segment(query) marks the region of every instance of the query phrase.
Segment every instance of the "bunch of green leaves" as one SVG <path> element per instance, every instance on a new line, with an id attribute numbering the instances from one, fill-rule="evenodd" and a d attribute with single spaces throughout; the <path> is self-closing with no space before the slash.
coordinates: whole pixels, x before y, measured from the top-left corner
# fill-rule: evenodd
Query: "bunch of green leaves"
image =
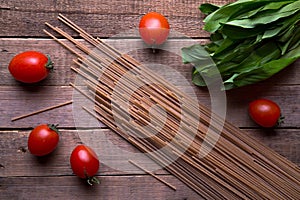
<path id="1" fill-rule="evenodd" d="M 214 78 L 217 74 L 221 75 L 224 87 L 223 89 L 227 90 L 255 83 L 267 79 L 292 63 L 300 57 L 300 0 L 238 0 L 238 1 L 221 6 L 206 3 L 199 6 L 199 10 L 207 15 L 204 20 L 205 25 L 204 30 L 210 32 L 210 42 L 204 45 L 196 44 L 192 46 L 182 48 L 182 53 L 183 63 L 193 63 L 193 83 L 199 86 L 207 86 L 207 78 Z"/>

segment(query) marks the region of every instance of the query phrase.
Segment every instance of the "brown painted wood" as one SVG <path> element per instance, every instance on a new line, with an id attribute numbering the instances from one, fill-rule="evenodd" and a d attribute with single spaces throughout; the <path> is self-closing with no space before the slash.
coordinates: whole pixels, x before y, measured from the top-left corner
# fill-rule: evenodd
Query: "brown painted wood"
<path id="1" fill-rule="evenodd" d="M 1 116 L 0 125 L 1 128 L 24 128 L 33 127 L 41 123 L 50 123 L 59 124 L 63 127 L 69 128 L 74 127 L 104 127 L 101 123 L 95 125 L 91 121 L 92 117 L 81 108 L 81 98 L 72 95 L 75 92 L 71 86 L 18 86 L 2 86 L 0 92 L 2 109 L 0 111 Z M 227 111 L 226 120 L 234 124 L 239 127 L 259 127 L 249 118 L 247 110 L 249 102 L 257 98 L 266 98 L 271 99 L 279 104 L 282 109 L 282 113 L 285 117 L 284 123 L 280 127 L 299 128 L 299 85 L 271 85 L 267 86 L 259 83 L 258 85 L 239 89 L 234 91 L 231 91 L 226 94 L 227 100 Z M 68 100 L 74 100 L 73 104 L 65 106 L 15 121 L 11 121 L 12 118 L 45 108 L 49 106 L 55 105 L 66 102 Z M 195 87 L 195 93 L 189 96 L 196 95 L 200 104 L 210 107 L 210 100 L 208 92 Z M 190 87 L 183 86 L 177 88 L 187 91 Z"/>
<path id="2" fill-rule="evenodd" d="M 140 153 L 137 149 L 109 129 L 77 130 L 68 130 L 60 129 L 60 141 L 56 150 L 51 154 L 45 157 L 37 157 L 30 154 L 27 145 L 28 136 L 32 129 L 27 130 L 17 131 L 1 131 L 1 138 L 0 147 L 2 153 L 0 162 L 1 166 L 0 176 L 10 177 L 11 176 L 65 176 L 72 175 L 72 171 L 69 162 L 69 158 L 72 151 L 75 146 L 83 143 L 93 148 L 98 155 L 101 162 L 101 167 L 99 171 L 99 175 L 124 175 L 137 174 L 141 175 L 145 173 L 128 162 L 126 156 L 126 152 L 130 153 Z M 143 160 L 132 158 L 131 159 L 139 162 L 143 161 L 142 164 L 148 167 L 148 169 L 157 169 L 154 173 L 161 174 L 169 174 L 146 156 Z M 118 155 L 113 149 L 123 149 L 124 151 L 122 159 L 115 159 Z M 111 142 L 111 148 L 104 146 L 106 142 Z M 115 166 L 122 166 L 122 168 L 118 168 Z M 97 144 L 93 143 L 92 138 Z"/>
<path id="3" fill-rule="evenodd" d="M 191 84 L 191 72 L 192 66 L 182 64 L 180 55 L 171 52 L 184 46 L 190 44 L 207 42 L 208 33 L 202 30 L 204 15 L 197 9 L 201 2 L 197 1 L 162 1 L 139 0 L 129 1 L 79 0 L 71 1 L 62 0 L 56 1 L 34 1 L 30 0 L 22 1 L 0 1 L 0 4 L 0 122 L 0 199 L 184 199 L 200 199 L 202 198 L 166 171 L 160 168 L 154 172 L 178 188 L 174 191 L 144 172 L 120 159 L 112 149 L 104 151 L 103 144 L 108 141 L 116 147 L 130 153 L 140 153 L 137 149 L 108 129 L 101 123 L 93 124 L 80 108 L 76 107 L 77 103 L 12 122 L 11 118 L 50 106 L 74 99 L 73 90 L 68 84 L 77 80 L 76 74 L 70 70 L 74 56 L 58 44 L 47 37 L 43 30 L 45 21 L 61 26 L 56 19 L 59 12 L 74 20 L 80 26 L 93 35 L 105 38 L 105 41 L 143 63 L 191 96 L 196 96 L 201 104 L 210 107 L 210 101 L 209 92 L 205 89 L 197 87 Z M 226 92 L 227 102 L 227 120 L 245 131 L 244 133 L 271 148 L 278 153 L 300 166 L 299 110 L 300 84 L 300 76 L 297 70 L 300 64 L 299 60 L 271 78 L 260 83 Z M 51 55 L 56 67 L 53 73 L 45 80 L 37 84 L 29 85 L 19 83 L 12 78 L 7 69 L 8 64 L 14 55 L 25 50 L 37 50 Z M 69 163 L 69 157 L 72 150 L 79 143 L 91 144 L 100 153 L 101 167 L 97 175 L 103 183 L 90 188 L 81 180 L 73 175 Z M 162 48 L 154 54 L 151 49 L 147 48 L 138 37 L 137 29 L 139 20 L 147 11 L 156 11 L 165 15 L 169 20 L 172 32 L 168 41 Z M 28 134 L 33 127 L 42 123 L 54 123 L 59 125 L 61 132 L 59 147 L 51 155 L 41 158 L 37 158 L 29 153 L 27 146 Z M 280 105 L 286 121 L 281 127 L 269 130 L 258 127 L 248 116 L 247 107 L 250 101 L 262 97 L 272 99 Z M 149 167 L 158 167 L 151 159 L 145 159 L 141 163 Z M 220 0 L 212 0 L 207 2 L 216 3 L 221 5 L 230 1 Z M 77 38 L 77 34 L 67 29 L 70 34 Z M 124 166 L 124 170 L 116 169 L 115 166 Z M 185 35 L 185 39 L 176 37 Z M 164 67 L 156 67 L 157 63 Z M 106 137 L 94 137 L 101 135 Z"/>
<path id="4" fill-rule="evenodd" d="M 1 104 L 4 108 L 0 111 L 5 118 L 0 121 L 0 127 L 20 127 L 24 128 L 32 126 L 39 123 L 59 123 L 65 127 L 70 127 L 74 126 L 72 106 L 61 108 L 43 113 L 13 122 L 11 122 L 11 118 L 66 101 L 73 99 L 73 90 L 68 84 L 78 79 L 77 75 L 71 71 L 72 61 L 75 57 L 57 43 L 51 40 L 23 39 L 19 40 L 13 39 L 0 39 L 1 43 L 0 48 L 1 49 L 0 58 L 2 65 L 0 72 L 3 77 L 0 79 L 1 87 L 0 93 L 2 97 Z M 282 106 L 283 114 L 286 118 L 283 127 L 299 127 L 299 111 L 299 96 L 298 92 L 299 82 L 296 71 L 299 61 L 283 70 L 276 75 L 269 79 L 260 83 L 226 92 L 227 98 L 227 119 L 236 125 L 242 127 L 256 126 L 249 118 L 246 111 L 249 101 L 262 97 L 272 99 Z M 108 43 L 128 53 L 136 59 L 140 61 L 151 69 L 157 72 L 170 82 L 180 88 L 192 97 L 198 98 L 199 102 L 209 107 L 210 103 L 209 93 L 206 89 L 200 88 L 191 84 L 191 66 L 182 64 L 180 55 L 172 52 L 176 50 L 179 51 L 180 47 L 197 42 L 205 43 L 205 40 L 171 40 L 159 51 L 153 54 L 152 50 L 145 47 L 141 41 L 136 39 L 132 40 L 108 39 Z M 34 49 L 50 54 L 55 64 L 56 68 L 45 80 L 37 84 L 30 85 L 22 84 L 14 80 L 7 69 L 9 63 L 13 56 L 22 51 Z M 22 107 L 17 107 L 14 105 L 22 105 Z"/>
<path id="5" fill-rule="evenodd" d="M 152 177 L 147 175 L 130 164 L 126 172 L 117 170 L 110 167 L 105 163 L 101 163 L 101 167 L 97 176 L 101 180 L 101 184 L 90 187 L 83 181 L 73 175 L 69 163 L 69 156 L 73 147 L 82 142 L 78 136 L 78 131 L 61 130 L 61 139 L 58 147 L 53 153 L 46 157 L 38 158 L 30 154 L 26 146 L 29 132 L 29 131 L 0 131 L 1 138 L 0 147 L 1 152 L 0 167 L 0 197 L 3 199 L 32 199 L 45 198 L 49 199 L 56 198 L 92 198 L 96 197 L 102 199 L 110 198 L 115 199 L 119 198 L 122 193 L 122 199 L 126 199 L 128 195 L 135 199 L 142 197 L 145 199 L 185 199 L 197 199 L 201 198 L 174 177 L 163 170 L 158 170 L 154 172 L 165 180 L 171 183 L 177 188 L 176 192 L 161 183 Z M 300 139 L 297 129 L 289 129 L 285 130 L 281 129 L 273 131 L 253 130 L 245 130 L 245 134 L 260 141 L 264 144 L 272 148 L 278 153 L 297 164 L 300 165 L 299 143 Z M 109 130 L 102 130 L 107 136 L 108 140 L 127 151 L 138 153 L 138 151 L 125 141 Z M 145 166 L 156 165 L 150 159 L 143 163 Z M 92 130 L 84 130 L 80 134 L 90 134 Z M 93 130 L 98 134 L 100 130 Z M 98 150 L 103 148 L 100 146 Z"/>
<path id="6" fill-rule="evenodd" d="M 187 199 L 198 200 L 202 198 L 177 179 L 169 175 L 159 176 L 168 182 L 172 182 L 176 186 L 177 190 L 175 191 L 166 186 L 149 175 L 139 175 L 137 176 L 100 176 L 96 177 L 101 181 L 101 184 L 90 187 L 83 181 L 74 176 L 34 177 L 0 177 L 0 190 L 2 199 L 101 199 L 105 200 L 110 199 L 133 199 L 156 200 L 167 199 L 178 200 Z"/>
<path id="7" fill-rule="evenodd" d="M 0 177 L 45 176 L 70 176 L 72 173 L 69 162 L 70 155 L 74 147 L 78 144 L 83 143 L 93 148 L 99 156 L 101 162 L 101 166 L 98 175 L 131 175 L 133 174 L 144 175 L 145 173 L 133 165 L 128 163 L 127 153 L 140 153 L 137 149 L 115 133 L 108 129 L 71 130 L 60 129 L 60 141 L 56 150 L 48 156 L 39 158 L 31 155 L 27 147 L 28 136 L 31 129 L 19 131 L 15 130 L 11 131 L 0 131 L 1 138 L 0 143 L 1 156 L 0 163 Z M 300 139 L 298 129 L 283 129 L 269 130 L 247 129 L 243 129 L 244 133 L 271 148 L 278 153 L 300 166 L 300 153 L 299 155 Z M 164 170 L 151 160 L 144 156 L 142 159 L 130 158 L 148 169 L 155 169 L 155 174 L 165 175 L 170 174 Z M 119 149 L 124 150 L 120 154 L 115 151 Z M 104 146 L 107 142 L 111 143 L 111 146 Z M 115 159 L 121 155 L 120 159 Z"/>
<path id="8" fill-rule="evenodd" d="M 19 82 L 14 81 L 7 68 L 11 59 L 17 54 L 24 51 L 35 50 L 49 55 L 54 63 L 55 70 L 51 73 L 47 79 L 37 84 L 40 85 L 67 85 L 75 80 L 76 74 L 71 71 L 70 68 L 73 64 L 72 60 L 76 58 L 74 55 L 70 54 L 70 52 L 56 42 L 50 39 L 22 39 L 0 38 L 0 61 L 1 65 L 0 70 L 1 77 L 0 82 L 1 85 L 15 85 Z M 159 68 L 162 74 L 171 81 L 174 77 L 172 71 L 168 70 L 168 67 L 179 73 L 190 82 L 191 78 L 191 70 L 192 66 L 183 64 L 180 52 L 180 48 L 198 43 L 202 44 L 209 41 L 206 39 L 199 39 L 195 40 L 187 37 L 184 40 L 180 39 L 174 39 L 168 40 L 166 44 L 160 47 L 160 49 L 155 53 L 145 45 L 143 43 L 140 39 L 118 39 L 114 38 L 103 40 L 122 52 L 128 54 L 151 69 L 157 70 L 153 64 L 160 64 L 165 66 L 165 71 Z M 263 83 L 265 85 L 295 85 L 300 84 L 300 81 L 297 75 L 297 67 L 300 63 L 300 61 L 296 62 L 272 77 Z M 183 84 L 182 81 L 173 80 L 174 83 Z"/>
<path id="9" fill-rule="evenodd" d="M 10 86 L 1 87 L 1 105 L 5 107 L 0 111 L 3 118 L 1 125 L 2 128 L 9 127 L 22 127 L 24 128 L 29 127 L 33 127 L 41 123 L 47 123 L 60 124 L 63 126 L 70 127 L 74 126 L 74 122 L 72 116 L 72 104 L 68 105 L 52 110 L 18 120 L 14 121 L 11 120 L 12 118 L 38 110 L 45 108 L 49 106 L 56 105 L 64 102 L 68 100 L 72 100 L 72 91 L 70 87 L 64 86 L 51 87 L 51 86 L 46 87 L 40 86 L 18 86 L 14 87 Z"/>
<path id="10" fill-rule="evenodd" d="M 54 69 L 48 77 L 43 81 L 36 85 L 68 85 L 69 82 L 73 82 L 75 79 L 75 74 L 70 70 L 70 66 L 72 63 L 72 61 L 75 57 L 71 54 L 64 48 L 55 42 L 51 40 L 29 39 L 20 39 L 4 38 L 0 38 L 0 60 L 1 66 L 0 70 L 1 76 L 0 85 L 20 85 L 19 82 L 15 81 L 8 71 L 8 66 L 12 58 L 16 55 L 22 52 L 27 51 L 38 51 L 45 54 L 50 56 L 54 64 Z"/>
<path id="11" fill-rule="evenodd" d="M 171 28 L 192 37 L 199 37 L 208 36 L 208 34 L 200 28 L 203 25 L 202 20 L 203 16 L 200 12 L 198 8 L 201 2 L 192 0 L 186 1 L 177 0 L 175 1 L 153 1 L 149 0 L 145 1 L 140 0 L 128 1 L 125 2 L 120 0 L 114 1 L 97 0 L 71 1 L 64 0 L 60 1 L 48 1 L 44 0 L 38 2 L 30 0 L 28 1 L 3 1 L 0 6 L 1 12 L 1 18 L 4 19 L 0 36 L 37 37 L 46 37 L 41 30 L 44 26 L 45 21 L 56 23 L 56 18 L 59 12 L 67 15 L 66 16 L 77 21 L 80 26 L 86 27 L 87 31 L 95 36 L 104 37 L 109 37 L 132 28 L 137 29 L 140 18 L 146 13 L 150 11 L 160 12 L 168 18 Z M 221 0 L 219 1 L 211 1 L 219 4 L 223 4 L 229 1 Z"/>

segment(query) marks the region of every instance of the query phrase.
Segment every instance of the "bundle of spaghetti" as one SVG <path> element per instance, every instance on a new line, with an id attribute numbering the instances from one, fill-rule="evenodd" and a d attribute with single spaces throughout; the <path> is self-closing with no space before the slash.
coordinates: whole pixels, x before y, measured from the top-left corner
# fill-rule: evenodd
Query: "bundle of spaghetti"
<path id="1" fill-rule="evenodd" d="M 69 84 L 92 103 L 92 107 L 82 107 L 92 116 L 99 120 L 167 170 L 191 188 L 205 199 L 297 199 L 300 195 L 300 171 L 299 167 L 274 151 L 248 136 L 241 130 L 213 113 L 207 108 L 194 99 L 190 97 L 155 73 L 131 57 L 120 52 L 100 39 L 93 37 L 69 19 L 60 14 L 58 19 L 80 35 L 86 43 L 75 39 L 65 31 L 48 23 L 46 25 L 69 40 L 72 44 L 60 40 L 48 31 L 44 30 L 46 33 L 77 56 L 74 62 L 78 67 L 70 67 L 84 79 L 85 86 Z"/>

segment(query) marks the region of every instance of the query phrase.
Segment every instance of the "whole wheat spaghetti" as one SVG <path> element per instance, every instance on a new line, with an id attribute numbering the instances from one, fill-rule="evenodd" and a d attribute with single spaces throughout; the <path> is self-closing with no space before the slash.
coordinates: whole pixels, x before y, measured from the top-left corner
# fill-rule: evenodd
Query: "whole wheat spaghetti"
<path id="1" fill-rule="evenodd" d="M 75 39 L 65 31 L 46 23 L 47 26 L 69 40 L 70 44 L 58 39 L 45 29 L 45 33 L 79 57 L 73 62 L 78 66 L 71 68 L 85 79 L 85 86 L 70 85 L 93 103 L 93 107 L 83 107 L 87 112 L 104 123 L 118 134 L 147 155 L 195 191 L 204 198 L 210 199 L 297 199 L 300 195 L 300 170 L 298 166 L 246 135 L 238 128 L 227 122 L 220 128 L 222 120 L 208 109 L 194 100 L 131 57 L 118 51 L 98 38 L 94 38 L 66 17 L 60 14 L 58 19 L 80 35 L 88 45 Z M 216 125 L 210 128 L 210 135 L 206 133 L 212 119 Z M 208 154 L 204 157 L 199 157 L 199 148 Z M 215 145 L 214 139 L 221 131 L 221 135 Z M 150 106 L 154 114 L 150 116 L 149 111 Z M 136 85 L 143 85 L 143 87 L 136 88 Z M 187 104 L 181 104 L 183 100 Z M 118 84 L 120 80 L 123 84 Z"/>
<path id="2" fill-rule="evenodd" d="M 21 119 L 34 115 L 44 112 L 54 109 L 67 105 L 72 104 L 73 102 L 71 99 L 70 101 L 66 101 L 66 102 L 51 106 L 35 111 L 25 114 L 15 117 L 12 118 L 11 121 L 15 121 Z"/>

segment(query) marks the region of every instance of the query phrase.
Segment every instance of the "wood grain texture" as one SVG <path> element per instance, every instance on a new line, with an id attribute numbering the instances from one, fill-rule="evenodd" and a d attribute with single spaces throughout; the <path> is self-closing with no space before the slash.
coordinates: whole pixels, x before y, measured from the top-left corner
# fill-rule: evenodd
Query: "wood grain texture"
<path id="1" fill-rule="evenodd" d="M 1 76 L 0 83 L 2 85 L 19 85 L 11 76 L 7 68 L 11 59 L 17 54 L 24 51 L 35 50 L 50 55 L 52 60 L 54 63 L 55 70 L 43 81 L 37 84 L 40 85 L 67 85 L 75 80 L 76 74 L 72 72 L 70 68 L 73 64 L 72 60 L 76 58 L 74 55 L 70 54 L 70 52 L 56 42 L 50 39 L 22 39 L 0 38 L 0 72 Z M 180 73 L 187 81 L 191 82 L 191 72 L 192 66 L 183 64 L 180 52 L 180 48 L 198 43 L 202 44 L 209 41 L 206 39 L 191 39 L 187 37 L 183 40 L 179 39 L 174 39 L 170 40 L 155 53 L 145 45 L 143 43 L 140 39 L 118 39 L 114 37 L 110 39 L 104 39 L 104 41 L 123 52 L 128 54 L 140 62 L 144 64 L 149 68 L 153 70 L 157 70 L 154 64 L 160 64 L 167 69 L 160 68 L 162 75 L 169 81 L 175 79 L 172 72 L 168 71 L 168 69 L 172 69 L 176 72 Z M 300 81 L 296 70 L 300 63 L 299 59 L 293 64 L 289 66 L 263 83 L 263 85 L 267 85 L 267 87 L 272 87 L 269 85 L 299 85 Z M 173 80 L 174 83 L 183 84 L 179 81 Z"/>
<path id="2" fill-rule="evenodd" d="M 0 147 L 1 154 L 0 165 L 0 195 L 1 199 L 38 199 L 42 198 L 51 199 L 56 198 L 88 199 L 92 198 L 103 199 L 120 199 L 120 193 L 124 199 L 202 199 L 190 189 L 164 170 L 158 170 L 154 172 L 165 180 L 173 184 L 177 189 L 175 192 L 152 177 L 147 175 L 133 166 L 127 168 L 128 172 L 117 170 L 110 167 L 105 162 L 101 163 L 101 167 L 97 176 L 101 180 L 101 184 L 89 188 L 83 181 L 73 175 L 69 163 L 69 157 L 73 147 L 77 144 L 82 142 L 80 139 L 77 131 L 61 130 L 61 139 L 58 147 L 53 153 L 48 156 L 40 158 L 35 157 L 29 153 L 26 144 L 29 131 L 0 131 L 1 140 Z M 264 144 L 272 148 L 278 153 L 297 164 L 300 165 L 299 143 L 300 139 L 297 129 L 278 130 L 267 132 L 260 130 L 254 130 L 250 129 L 245 132 L 248 135 L 255 138 Z M 109 130 L 101 130 L 106 134 L 109 140 L 119 147 L 126 149 L 126 151 L 139 152 L 125 141 Z M 143 164 L 146 166 L 153 165 L 153 161 L 149 160 Z M 100 130 L 93 130 L 98 134 Z M 84 130 L 88 133 L 92 130 Z"/>
<path id="3" fill-rule="evenodd" d="M 167 181 L 174 183 L 178 189 L 175 191 L 166 186 L 149 175 L 140 175 L 138 176 L 97 176 L 101 180 L 101 184 L 90 187 L 86 185 L 83 181 L 74 176 L 36 177 L 10 177 L 6 178 L 0 177 L 0 197 L 3 199 L 30 199 L 34 200 L 43 199 L 101 199 L 105 200 L 110 199 L 114 200 L 117 199 L 132 199 L 155 200 L 169 199 L 176 200 L 188 199 L 195 200 L 203 199 L 189 188 L 175 178 L 169 175 L 160 177 Z"/>
<path id="4" fill-rule="evenodd" d="M 2 167 L 0 172 L 0 176 L 10 177 L 11 176 L 68 176 L 72 175 L 72 171 L 70 167 L 69 160 L 72 151 L 75 146 L 83 143 L 93 148 L 98 155 L 101 161 L 101 167 L 98 175 L 133 175 L 131 174 L 142 175 L 145 173 L 128 162 L 128 158 L 126 158 L 126 152 L 130 153 L 139 153 L 138 150 L 126 141 L 108 129 L 78 130 L 68 130 L 60 129 L 60 141 L 56 151 L 45 157 L 36 157 L 30 154 L 27 145 L 28 135 L 32 129 L 28 130 L 16 131 L 1 131 L 1 139 L 2 137 L 0 148 L 3 153 L 0 163 Z M 146 157 L 142 160 L 133 159 L 139 162 L 143 161 L 143 165 L 148 166 L 148 169 L 158 168 L 155 172 L 157 174 L 164 175 L 169 174 L 151 160 Z M 113 150 L 124 149 L 123 158 L 119 159 L 115 158 L 120 155 Z M 104 146 L 108 141 L 112 144 L 111 148 Z M 96 144 L 91 142 L 91 139 L 95 140 Z M 121 168 L 117 168 L 116 166 L 121 166 Z M 9 143 L 6 141 L 13 141 Z"/>
<path id="5" fill-rule="evenodd" d="M 11 118 L 50 106 L 74 99 L 74 92 L 68 83 L 76 81 L 78 77 L 70 69 L 74 56 L 64 48 L 48 37 L 43 31 L 46 21 L 54 25 L 62 25 L 56 19 L 59 13 L 66 15 L 92 35 L 100 37 L 113 46 L 130 55 L 161 75 L 189 95 L 198 99 L 201 104 L 210 107 L 210 93 L 206 89 L 197 87 L 191 84 L 191 72 L 192 66 L 183 64 L 177 49 L 190 44 L 208 42 L 208 33 L 202 30 L 204 15 L 200 13 L 198 7 L 203 1 L 163 0 L 155 1 L 145 0 L 114 0 L 110 1 L 98 0 L 76 0 L 72 1 L 62 0 L 47 1 L 19 0 L 14 1 L 0 0 L 0 146 L 0 199 L 153 199 L 157 200 L 166 199 L 178 200 L 187 199 L 202 199 L 201 197 L 151 160 L 145 158 L 142 162 L 143 166 L 159 168 L 153 172 L 176 187 L 178 191 L 174 191 L 136 167 L 126 162 L 127 158 L 121 159 L 114 149 L 106 149 L 103 145 L 109 142 L 115 147 L 129 153 L 140 153 L 137 149 L 108 129 L 101 123 L 91 124 L 81 108 L 76 107 L 77 104 L 69 105 L 12 122 Z M 300 137 L 299 133 L 300 125 L 300 79 L 298 71 L 300 60 L 293 64 L 267 80 L 260 83 L 226 92 L 227 104 L 227 112 L 226 119 L 243 130 L 245 134 L 255 139 L 300 166 Z M 22 84 L 14 80 L 9 73 L 7 66 L 14 55 L 27 50 L 36 50 L 50 55 L 55 64 L 55 71 L 42 82 L 30 85 Z M 93 187 L 89 187 L 72 173 L 69 163 L 69 156 L 74 147 L 82 142 L 92 145 L 100 155 L 101 167 L 97 175 L 102 183 Z M 172 32 L 168 41 L 161 49 L 154 54 L 139 38 L 137 31 L 140 16 L 150 11 L 156 11 L 165 15 L 169 20 Z M 27 141 L 31 128 L 42 123 L 51 123 L 58 124 L 61 131 L 59 146 L 53 153 L 46 157 L 38 158 L 31 155 L 27 148 Z M 280 127 L 273 129 L 261 129 L 248 117 L 247 108 L 250 101 L 261 97 L 275 100 L 281 107 L 286 122 Z M 207 2 L 221 5 L 234 0 L 211 0 Z M 81 41 L 77 34 L 62 26 L 66 30 L 77 39 Z"/>
<path id="6" fill-rule="evenodd" d="M 90 117 L 80 106 L 81 99 L 73 98 L 73 89 L 69 86 L 33 86 L 29 87 L 19 86 L 6 86 L 1 88 L 0 92 L 1 100 L 1 106 L 0 115 L 3 116 L 0 122 L 0 128 L 26 128 L 35 126 L 40 123 L 58 123 L 63 127 L 69 128 L 74 127 L 94 127 L 94 123 L 90 123 Z M 227 99 L 227 111 L 226 120 L 234 124 L 239 127 L 259 127 L 249 118 L 247 110 L 249 102 L 257 98 L 266 98 L 271 99 L 278 103 L 282 108 L 282 113 L 285 117 L 285 121 L 281 126 L 281 128 L 299 128 L 299 85 L 276 86 L 264 87 L 260 85 L 249 87 L 231 92 L 226 95 Z M 45 108 L 52 105 L 56 105 L 64 102 L 67 100 L 71 100 L 75 101 L 72 105 L 68 105 L 52 110 L 35 115 L 12 122 L 11 118 Z M 195 94 L 197 97 L 200 104 L 210 107 L 210 100 L 209 95 L 206 91 L 196 90 Z M 105 127 L 100 122 L 98 127 Z M 185 87 L 178 87 L 184 91 Z M 73 120 L 80 120 L 80 124 L 78 122 Z"/>
<path id="7" fill-rule="evenodd" d="M 1 105 L 3 106 L 0 111 L 0 112 L 3 117 L 1 124 L 1 128 L 10 127 L 20 127 L 24 128 L 33 127 L 41 123 L 47 123 L 60 124 L 67 127 L 73 127 L 74 125 L 72 110 L 72 104 L 32 116 L 12 122 L 11 119 L 18 116 L 38 110 L 45 108 L 49 106 L 59 104 L 64 102 L 67 100 L 72 100 L 72 91 L 70 87 L 64 86 L 60 86 L 54 87 L 50 86 L 46 87 L 40 86 L 31 86 L 27 87 L 21 86 L 17 87 L 5 86 L 7 87 L 2 87 L 0 92 L 1 96 Z"/>
<path id="8" fill-rule="evenodd" d="M 131 159 L 138 162 L 148 169 L 155 169 L 154 173 L 160 175 L 171 175 L 145 156 L 140 159 L 129 157 L 128 153 L 139 153 L 139 151 L 129 143 L 110 130 L 108 129 L 71 130 L 61 130 L 59 146 L 53 153 L 45 157 L 39 158 L 31 155 L 27 147 L 28 136 L 31 129 L 27 130 L 1 131 L 0 134 L 1 138 L 0 145 L 1 154 L 0 165 L 0 177 L 45 176 L 68 176 L 72 175 L 72 171 L 70 167 L 69 160 L 70 155 L 74 147 L 78 144 L 85 143 L 92 147 L 98 155 L 101 161 L 101 166 L 98 175 L 104 176 L 109 175 L 146 175 L 144 172 L 128 162 Z M 271 148 L 278 153 L 300 166 L 300 155 L 299 151 L 300 145 L 300 137 L 297 129 L 278 129 L 269 131 L 253 129 L 243 129 L 244 133 Z M 111 143 L 111 146 L 105 146 L 107 142 Z M 116 151 L 122 149 L 122 154 Z"/>
<path id="9" fill-rule="evenodd" d="M 0 79 L 1 89 L 0 93 L 2 98 L 1 103 L 3 106 L 0 111 L 3 116 L 7 116 L 0 123 L 0 127 L 20 127 L 25 128 L 29 126 L 34 126 L 31 122 L 41 123 L 44 122 L 55 123 L 59 122 L 63 127 L 70 127 L 74 126 L 72 106 L 69 106 L 30 117 L 14 122 L 9 121 L 11 118 L 53 105 L 61 103 L 67 100 L 73 99 L 73 89 L 69 87 L 69 83 L 74 81 L 78 78 L 75 73 L 71 71 L 72 61 L 75 57 L 57 43 L 51 40 L 29 39 L 15 40 L 17 39 L 0 39 L 0 49 L 2 49 L 0 59 L 1 66 L 0 71 L 2 78 Z M 240 127 L 258 127 L 250 120 L 246 110 L 249 102 L 257 98 L 268 98 L 276 101 L 279 105 L 283 105 L 282 110 L 286 120 L 282 127 L 299 127 L 299 80 L 296 70 L 300 62 L 296 62 L 269 79 L 260 83 L 226 92 L 227 100 L 227 117 L 229 121 Z M 171 40 L 158 52 L 153 54 L 150 49 L 145 48 L 141 40 L 135 39 L 110 39 L 106 42 L 127 53 L 141 62 L 192 97 L 197 98 L 200 103 L 208 107 L 210 106 L 209 92 L 205 89 L 197 87 L 191 84 L 191 66 L 182 64 L 180 55 L 172 52 L 180 50 L 182 46 L 196 42 L 202 43 L 206 40 Z M 14 80 L 6 67 L 13 56 L 19 52 L 33 49 L 50 54 L 55 64 L 56 68 L 45 80 L 37 84 L 31 85 L 22 84 Z M 22 107 L 15 107 L 15 105 L 22 105 Z"/>
<path id="10" fill-rule="evenodd" d="M 1 5 L 1 12 L 3 20 L 3 28 L 1 32 L 1 36 L 35 37 L 45 37 L 41 30 L 45 21 L 55 22 L 58 13 L 63 13 L 68 17 L 77 21 L 79 26 L 85 26 L 88 32 L 94 35 L 102 37 L 108 37 L 123 31 L 133 28 L 137 28 L 140 19 L 142 15 L 150 11 L 160 12 L 168 18 L 170 25 L 173 29 L 186 34 L 191 37 L 200 37 L 207 36 L 207 33 L 201 29 L 202 23 L 201 17 L 203 17 L 198 9 L 200 2 L 190 0 L 186 1 L 179 0 L 173 1 L 144 1 L 140 0 L 128 1 L 120 1 L 122 0 L 110 1 L 100 0 L 68 1 L 64 0 L 60 1 L 43 1 L 38 2 L 34 1 L 4 1 Z M 217 1 L 221 5 L 227 1 Z"/>
<path id="11" fill-rule="evenodd" d="M 1 101 L 2 109 L 1 107 L 0 113 L 3 118 L 0 122 L 0 127 L 18 128 L 26 128 L 34 126 L 40 123 L 58 123 L 63 127 L 73 127 L 77 125 L 74 121 L 74 114 L 78 121 L 78 118 L 82 119 L 79 126 L 86 127 L 94 127 L 88 124 L 90 116 L 84 113 L 78 105 L 80 105 L 80 99 L 73 99 L 73 89 L 68 86 L 46 86 L 18 87 L 7 86 L 1 88 L 0 95 L 3 97 Z M 285 117 L 285 121 L 281 126 L 281 128 L 287 127 L 294 128 L 299 128 L 299 86 L 274 86 L 269 88 L 268 90 L 262 89 L 261 85 L 245 90 L 241 90 L 227 94 L 227 113 L 226 120 L 240 127 L 258 127 L 249 117 L 247 112 L 249 101 L 259 98 L 267 98 L 276 101 L 282 108 L 282 112 Z M 12 122 L 11 118 L 45 108 L 49 106 L 59 104 L 72 99 L 74 100 L 73 105 L 69 105 L 45 112 Z M 210 100 L 208 94 L 203 92 L 197 92 L 196 94 L 201 104 L 210 107 Z M 104 127 L 100 122 L 98 127 Z M 72 109 L 75 103 L 76 109 Z M 80 114 L 84 114 L 81 118 Z"/>

